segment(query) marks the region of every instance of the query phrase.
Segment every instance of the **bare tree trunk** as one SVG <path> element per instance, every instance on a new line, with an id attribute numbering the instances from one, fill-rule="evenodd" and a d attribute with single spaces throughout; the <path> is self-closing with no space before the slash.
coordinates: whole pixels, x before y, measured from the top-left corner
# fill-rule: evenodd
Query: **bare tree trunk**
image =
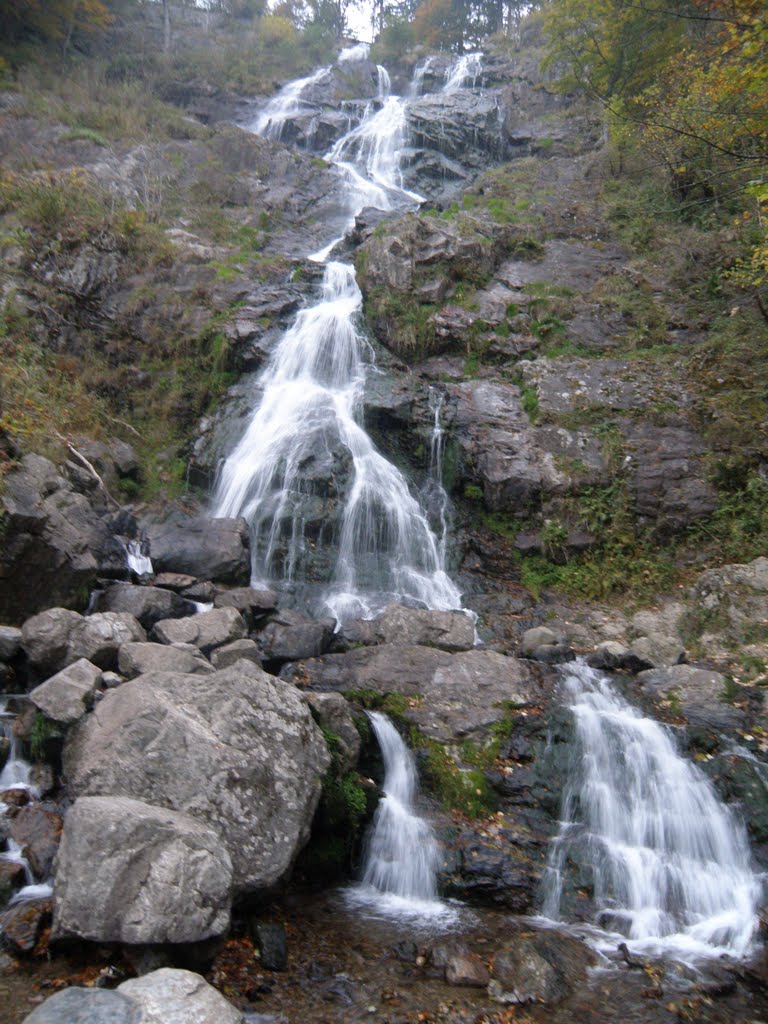
<path id="1" fill-rule="evenodd" d="M 170 13 L 169 0 L 163 0 L 163 50 L 165 53 L 169 53 L 171 42 L 171 32 Z"/>

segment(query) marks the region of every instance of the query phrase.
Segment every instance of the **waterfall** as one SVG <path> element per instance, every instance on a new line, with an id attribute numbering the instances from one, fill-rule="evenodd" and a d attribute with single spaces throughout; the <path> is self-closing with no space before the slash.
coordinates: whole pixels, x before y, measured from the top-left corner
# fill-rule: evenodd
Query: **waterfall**
<path id="1" fill-rule="evenodd" d="M 30 783 L 31 765 L 22 757 L 19 742 L 12 729 L 12 723 L 15 716 L 7 711 L 7 703 L 11 695 L 0 698 L 0 734 L 11 740 L 8 758 L 5 765 L 0 773 L 0 791 L 13 788 L 26 788 L 36 795 L 37 792 Z"/>
<path id="2" fill-rule="evenodd" d="M 443 454 L 444 432 L 442 424 L 442 413 L 445 396 L 441 391 L 431 387 L 429 391 L 429 407 L 433 415 L 433 424 L 430 441 L 430 455 L 428 476 L 422 491 L 422 500 L 430 514 L 430 518 L 437 528 L 438 546 L 441 558 L 445 559 L 448 531 L 448 496 L 443 485 Z"/>
<path id="3" fill-rule="evenodd" d="M 371 617 L 394 600 L 442 610 L 460 607 L 460 593 L 444 570 L 444 550 L 401 472 L 378 452 L 360 423 L 367 366 L 372 362 L 372 350 L 358 328 L 362 298 L 352 266 L 328 261 L 319 302 L 301 312 L 281 340 L 259 380 L 260 400 L 240 441 L 221 467 L 213 501 L 215 516 L 245 516 L 251 528 L 254 581 L 307 581 L 308 565 L 319 549 L 337 552 L 323 604 L 339 621 L 355 616 Z M 370 109 L 363 121 L 340 139 L 326 157 L 343 174 L 349 205 L 348 227 L 363 206 L 410 207 L 420 198 L 402 189 L 399 168 L 405 133 L 405 100 L 387 94 L 379 111 Z M 389 76 L 381 68 L 378 85 L 382 96 L 389 93 Z M 334 242 L 310 258 L 325 262 Z M 309 470 L 319 468 L 319 480 Z"/>
<path id="4" fill-rule="evenodd" d="M 579 762 L 564 793 L 560 833 L 552 845 L 545 884 L 544 914 L 559 918 L 567 864 L 591 871 L 598 926 L 625 935 L 632 950 L 700 956 L 745 955 L 756 931 L 761 885 L 751 868 L 747 832 L 732 810 L 720 802 L 712 785 L 702 772 L 678 753 L 669 729 L 636 711 L 613 690 L 609 680 L 580 662 L 569 667 L 565 684 L 575 721 Z"/>
<path id="5" fill-rule="evenodd" d="M 436 877 L 440 850 L 430 824 L 418 814 L 415 806 L 418 790 L 418 783 L 413 755 L 387 717 L 381 713 L 370 712 L 369 717 L 381 750 L 385 769 L 383 791 L 367 841 L 362 882 L 346 893 L 351 903 L 370 907 L 382 913 L 433 920 L 442 918 L 445 923 L 455 918 L 455 910 L 449 905 L 438 901 Z"/>
<path id="6" fill-rule="evenodd" d="M 309 76 L 289 83 L 281 89 L 265 107 L 253 123 L 248 126 L 249 130 L 272 140 L 279 141 L 286 121 L 292 116 L 296 115 L 302 108 L 302 93 L 317 82 L 330 71 L 330 67 L 322 67 Z"/>
<path id="7" fill-rule="evenodd" d="M 131 540 L 125 546 L 127 567 L 137 575 L 152 574 L 154 569 L 151 560 L 145 548 L 145 544 L 138 540 Z"/>
<path id="8" fill-rule="evenodd" d="M 448 68 L 446 75 L 446 80 L 442 93 L 452 93 L 463 87 L 468 78 L 472 77 L 472 87 L 474 87 L 482 69 L 482 53 L 472 53 L 461 56 L 457 62 Z"/>

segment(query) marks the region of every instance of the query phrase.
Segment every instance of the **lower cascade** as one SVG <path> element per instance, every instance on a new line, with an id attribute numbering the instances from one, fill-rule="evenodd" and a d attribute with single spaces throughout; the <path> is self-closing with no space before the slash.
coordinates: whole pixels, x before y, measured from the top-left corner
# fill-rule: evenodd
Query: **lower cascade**
<path id="1" fill-rule="evenodd" d="M 381 911 L 429 918 L 452 916 L 451 908 L 438 900 L 436 879 L 439 855 L 438 843 L 429 822 L 418 814 L 415 805 L 418 789 L 418 782 L 413 755 L 387 717 L 381 713 L 370 712 L 369 717 L 381 749 L 385 767 L 384 794 L 379 803 L 367 844 L 361 884 L 349 892 L 351 902 L 367 904 Z"/>
<path id="2" fill-rule="evenodd" d="M 552 846 L 545 883 L 544 915 L 561 918 L 567 869 L 576 865 L 580 885 L 590 874 L 598 927 L 627 936 L 632 950 L 674 952 L 696 956 L 743 955 L 749 950 L 757 925 L 761 883 L 752 869 L 746 830 L 731 809 L 720 802 L 711 783 L 697 767 L 680 756 L 669 730 L 632 707 L 615 692 L 608 680 L 584 664 L 570 665 L 565 683 L 575 721 L 579 762 L 564 793 L 560 833 Z"/>

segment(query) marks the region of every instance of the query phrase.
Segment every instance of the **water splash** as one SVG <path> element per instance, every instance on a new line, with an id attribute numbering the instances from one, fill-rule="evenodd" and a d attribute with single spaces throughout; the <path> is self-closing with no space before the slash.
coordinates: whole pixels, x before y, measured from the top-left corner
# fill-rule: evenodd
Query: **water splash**
<path id="1" fill-rule="evenodd" d="M 634 709 L 615 692 L 607 679 L 580 662 L 569 667 L 565 684 L 575 721 L 580 762 L 564 793 L 561 830 L 551 849 L 545 886 L 545 915 L 559 918 L 567 865 L 575 863 L 591 870 L 598 926 L 627 937 L 630 950 L 695 956 L 746 955 L 755 935 L 761 884 L 751 868 L 747 832 L 732 810 L 719 801 L 712 785 L 703 773 L 679 754 L 668 729 Z"/>
<path id="2" fill-rule="evenodd" d="M 23 758 L 19 741 L 13 732 L 12 723 L 16 716 L 7 711 L 7 703 L 12 695 L 8 695 L 0 699 L 0 734 L 6 737 L 10 742 L 9 756 L 0 774 L 0 791 L 16 788 L 24 788 L 34 795 L 38 795 L 37 790 L 30 782 L 32 766 Z"/>
<path id="3" fill-rule="evenodd" d="M 144 542 L 137 540 L 131 540 L 125 545 L 127 567 L 137 575 L 154 574 L 153 566 Z"/>
<path id="4" fill-rule="evenodd" d="M 347 892 L 347 901 L 389 916 L 410 917 L 431 923 L 442 920 L 445 925 L 456 919 L 456 908 L 439 900 L 436 880 L 440 849 L 430 824 L 416 812 L 418 785 L 414 757 L 388 718 L 380 713 L 370 711 L 369 716 L 382 753 L 385 769 L 384 794 L 379 803 L 368 840 L 361 883 Z"/>

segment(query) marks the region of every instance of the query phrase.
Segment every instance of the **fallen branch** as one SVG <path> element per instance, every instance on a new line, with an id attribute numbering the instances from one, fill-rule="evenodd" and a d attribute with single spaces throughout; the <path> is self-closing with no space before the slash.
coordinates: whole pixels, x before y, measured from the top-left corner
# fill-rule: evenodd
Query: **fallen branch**
<path id="1" fill-rule="evenodd" d="M 112 496 L 102 478 L 98 473 L 92 463 L 80 452 L 71 444 L 72 443 L 57 431 L 53 431 L 55 435 L 80 462 L 88 471 L 97 482 L 108 499 L 119 509 L 120 503 Z"/>

